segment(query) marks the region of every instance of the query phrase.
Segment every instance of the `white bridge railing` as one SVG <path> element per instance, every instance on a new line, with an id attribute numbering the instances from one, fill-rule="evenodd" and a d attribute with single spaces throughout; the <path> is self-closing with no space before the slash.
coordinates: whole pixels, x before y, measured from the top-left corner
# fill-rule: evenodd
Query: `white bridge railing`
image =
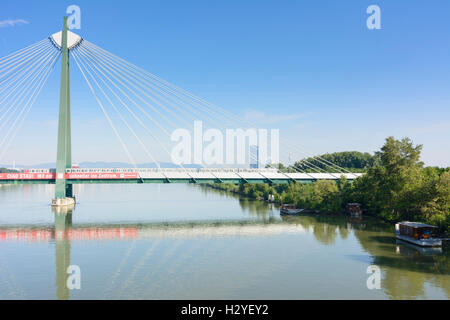
<path id="1" fill-rule="evenodd" d="M 247 180 L 317 180 L 325 179 L 330 180 L 336 180 L 343 176 L 347 179 L 352 180 L 362 175 L 362 173 L 298 173 L 286 173 L 273 169 L 268 168 L 262 169 L 228 168 L 160 168 L 162 169 L 154 168 L 74 168 L 65 170 L 68 173 L 138 173 L 139 177 L 143 179 L 192 179 L 199 180 L 203 179 L 238 180 L 242 179 Z"/>

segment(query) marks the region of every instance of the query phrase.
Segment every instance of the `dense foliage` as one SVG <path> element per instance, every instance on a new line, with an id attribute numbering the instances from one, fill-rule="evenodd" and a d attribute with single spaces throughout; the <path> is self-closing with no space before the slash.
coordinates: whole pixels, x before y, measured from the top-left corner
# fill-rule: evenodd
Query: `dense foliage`
<path id="1" fill-rule="evenodd" d="M 344 211 L 347 202 L 360 202 L 369 214 L 379 216 L 390 221 L 410 220 L 427 222 L 439 226 L 442 231 L 449 232 L 450 226 L 450 170 L 446 169 L 431 167 L 424 168 L 424 164 L 420 161 L 421 145 L 414 146 L 411 140 L 407 138 L 400 140 L 389 137 L 380 151 L 373 156 L 356 152 L 331 153 L 327 159 L 347 168 L 364 168 L 366 173 L 352 183 L 343 178 L 336 182 L 323 180 L 310 184 L 293 183 L 284 185 L 251 184 L 233 185 L 217 185 L 217 187 L 258 199 L 268 199 L 269 194 L 274 195 L 276 202 L 296 204 L 300 208 L 314 209 L 330 213 Z M 288 172 L 288 168 L 280 167 Z"/>
<path id="2" fill-rule="evenodd" d="M 324 154 L 320 156 L 307 158 L 296 162 L 293 166 L 303 171 L 311 171 L 318 168 L 329 171 L 336 171 L 336 166 L 331 165 L 333 164 L 354 172 L 364 172 L 368 169 L 380 163 L 379 154 L 372 155 L 368 153 L 363 153 L 355 151 L 349 151 L 347 152 L 339 152 L 328 154 Z"/>
<path id="3" fill-rule="evenodd" d="M 363 203 L 369 212 L 383 217 L 389 220 L 411 220 L 428 222 L 439 226 L 448 231 L 450 224 L 450 170 L 430 167 L 425 168 L 420 160 L 421 145 L 414 146 L 410 139 L 406 138 L 399 140 L 389 137 L 380 152 L 380 165 L 370 168 L 366 174 L 354 182 L 346 193 L 354 200 Z"/>

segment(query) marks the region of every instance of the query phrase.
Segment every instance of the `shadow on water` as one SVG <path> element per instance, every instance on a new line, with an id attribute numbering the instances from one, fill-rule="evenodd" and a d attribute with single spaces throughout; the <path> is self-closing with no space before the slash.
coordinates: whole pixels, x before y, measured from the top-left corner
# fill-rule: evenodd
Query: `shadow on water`
<path id="1" fill-rule="evenodd" d="M 396 239 L 392 236 L 373 236 L 368 240 L 373 241 L 379 243 L 388 244 L 392 245 L 396 243 Z"/>
<path id="2" fill-rule="evenodd" d="M 275 212 L 278 214 L 278 209 L 274 204 L 270 204 L 260 200 L 256 200 L 241 196 L 237 194 L 219 189 L 214 189 L 208 186 L 204 185 L 199 185 L 191 187 L 198 187 L 200 191 L 204 194 L 218 194 L 225 198 L 233 199 L 238 200 L 239 205 L 242 210 L 247 213 L 251 216 L 256 217 L 262 221 L 266 221 L 272 218 Z"/>
<path id="3" fill-rule="evenodd" d="M 351 223 L 348 217 L 341 215 L 328 215 L 322 214 L 313 216 L 281 217 L 285 222 L 299 224 L 306 228 L 312 228 L 317 240 L 325 244 L 332 244 L 338 233 L 342 239 L 346 238 L 349 232 L 353 231 L 355 236 L 365 251 L 374 257 L 375 263 L 381 266 L 385 265 L 391 267 L 422 272 L 445 274 L 450 274 L 450 262 L 449 258 L 450 252 L 441 248 L 422 248 L 396 239 L 393 232 L 393 227 L 389 224 L 370 217 L 364 217 L 360 223 Z M 411 261 L 416 262 L 411 265 Z"/>
<path id="4" fill-rule="evenodd" d="M 365 217 L 356 223 L 346 216 L 338 215 L 321 215 L 312 216 L 282 217 L 285 222 L 299 224 L 308 228 L 312 228 L 316 239 L 323 244 L 329 245 L 334 243 L 338 233 L 343 238 L 342 234 L 347 234 L 352 231 L 362 247 L 370 256 L 356 255 L 346 255 L 349 259 L 379 266 L 384 274 L 382 286 L 388 296 L 393 299 L 408 299 L 417 298 L 425 295 L 425 283 L 431 283 L 444 291 L 448 298 L 450 298 L 450 251 L 439 248 L 423 248 L 396 240 L 391 225 L 370 217 Z"/>

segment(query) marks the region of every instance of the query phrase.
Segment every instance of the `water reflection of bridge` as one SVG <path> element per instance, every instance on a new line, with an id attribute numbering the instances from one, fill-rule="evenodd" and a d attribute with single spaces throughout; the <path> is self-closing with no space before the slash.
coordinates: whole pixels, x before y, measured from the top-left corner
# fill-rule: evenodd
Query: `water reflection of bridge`
<path id="1" fill-rule="evenodd" d="M 141 223 L 137 224 L 129 223 L 125 225 L 115 224 L 81 224 L 73 225 L 72 218 L 74 206 L 65 207 L 51 207 L 54 215 L 54 226 L 47 226 L 25 225 L 0 227 L 0 241 L 50 242 L 55 244 L 56 298 L 62 300 L 70 299 L 70 291 L 67 287 L 68 268 L 71 264 L 72 241 L 133 241 L 141 239 L 193 239 L 221 237 L 227 237 L 276 236 L 282 234 L 300 234 L 308 231 L 300 225 L 287 224 L 281 220 L 272 218 L 255 220 L 192 221 L 156 223 Z"/>
<path id="2" fill-rule="evenodd" d="M 214 222 L 195 222 L 164 224 L 145 224 L 121 226 L 88 226 L 90 225 L 81 226 L 50 229 L 45 228 L 39 229 L 23 227 L 10 229 L 0 229 L 0 240 L 50 241 L 69 240 L 124 240 L 128 239 L 165 238 L 201 238 L 235 236 L 267 236 L 291 233 L 303 233 L 306 231 L 301 225 L 293 225 L 277 222 L 263 223 L 255 221 L 216 221 Z"/>
<path id="3" fill-rule="evenodd" d="M 81 224 L 83 225 L 72 226 L 72 218 L 71 214 L 64 215 L 60 214 L 55 214 L 55 228 L 38 228 L 31 226 L 25 226 L 0 229 L 0 240 L 47 241 L 53 241 L 57 242 L 63 240 L 73 241 L 80 240 L 112 240 L 145 239 L 178 238 L 176 239 L 194 238 L 257 236 L 274 236 L 282 234 L 300 234 L 310 231 L 299 225 L 290 224 L 283 221 L 274 219 L 268 222 L 264 222 L 252 220 L 194 221 L 162 223 L 155 223 L 116 225 Z"/>

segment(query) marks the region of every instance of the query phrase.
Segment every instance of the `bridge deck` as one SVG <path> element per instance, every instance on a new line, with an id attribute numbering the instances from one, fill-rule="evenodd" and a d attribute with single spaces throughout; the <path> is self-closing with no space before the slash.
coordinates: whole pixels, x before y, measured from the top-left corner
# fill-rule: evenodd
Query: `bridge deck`
<path id="1" fill-rule="evenodd" d="M 349 180 L 353 180 L 362 175 L 361 173 L 284 173 L 276 170 L 264 169 L 68 169 L 65 174 L 56 174 L 53 169 L 31 169 L 20 173 L 8 173 L 0 174 L 0 184 L 54 184 L 57 179 L 66 179 L 68 183 L 72 184 L 113 183 L 235 183 L 288 183 L 292 181 L 303 183 L 310 183 L 319 180 L 336 180 L 343 176 Z"/>

